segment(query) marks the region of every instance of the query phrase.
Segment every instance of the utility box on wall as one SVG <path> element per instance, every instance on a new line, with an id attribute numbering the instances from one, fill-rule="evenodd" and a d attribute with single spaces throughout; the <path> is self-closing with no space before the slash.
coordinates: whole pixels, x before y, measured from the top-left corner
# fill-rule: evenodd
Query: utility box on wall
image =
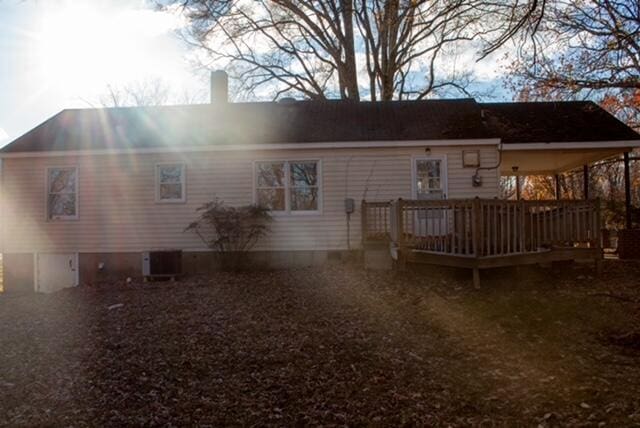
<path id="1" fill-rule="evenodd" d="M 145 278 L 154 278 L 168 277 L 172 278 L 182 274 L 182 251 L 178 250 L 169 250 L 167 251 L 154 251 L 142 253 L 142 271 Z"/>

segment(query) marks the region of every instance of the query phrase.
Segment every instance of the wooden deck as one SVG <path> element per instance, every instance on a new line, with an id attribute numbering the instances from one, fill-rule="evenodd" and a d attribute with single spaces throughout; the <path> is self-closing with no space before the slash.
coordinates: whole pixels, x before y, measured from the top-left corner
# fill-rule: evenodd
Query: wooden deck
<path id="1" fill-rule="evenodd" d="M 371 243 L 387 242 L 400 268 L 407 262 L 436 264 L 470 268 L 474 270 L 474 285 L 479 286 L 479 269 L 495 267 L 531 264 L 563 260 L 593 260 L 598 268 L 603 256 L 600 236 L 601 224 L 599 200 L 572 200 L 510 201 L 478 198 L 453 200 L 399 200 L 384 202 L 362 202 L 362 234 L 364 247 Z"/>

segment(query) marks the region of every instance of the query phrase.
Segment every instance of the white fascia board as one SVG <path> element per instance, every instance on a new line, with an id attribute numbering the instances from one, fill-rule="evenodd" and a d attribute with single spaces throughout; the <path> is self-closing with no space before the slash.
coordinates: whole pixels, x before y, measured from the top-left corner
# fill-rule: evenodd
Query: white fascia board
<path id="1" fill-rule="evenodd" d="M 13 153 L 0 153 L 0 158 L 17 158 L 98 155 L 131 154 L 166 153 L 207 152 L 230 151 L 290 150 L 321 149 L 334 149 L 355 148 L 359 149 L 382 148 L 423 147 L 448 146 L 471 146 L 492 145 L 496 146 L 500 143 L 500 139 L 493 138 L 489 139 L 412 140 L 404 141 L 379 141 L 327 142 L 305 143 L 257 144 L 217 145 L 194 147 L 160 147 L 133 149 L 112 149 L 60 151 L 17 152 Z"/>
<path id="2" fill-rule="evenodd" d="M 622 149 L 628 149 L 640 147 L 640 140 L 624 140 L 620 141 L 602 141 L 580 142 L 564 142 L 560 143 L 556 142 L 540 143 L 522 143 L 502 144 L 502 150 L 507 151 L 532 150 L 551 150 L 574 149 L 597 149 L 602 148 L 613 149 L 617 148 Z"/>

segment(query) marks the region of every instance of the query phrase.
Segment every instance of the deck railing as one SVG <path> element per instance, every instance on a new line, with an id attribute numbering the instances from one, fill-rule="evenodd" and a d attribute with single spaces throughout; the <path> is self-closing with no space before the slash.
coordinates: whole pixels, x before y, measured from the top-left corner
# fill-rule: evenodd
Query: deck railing
<path id="1" fill-rule="evenodd" d="M 390 239 L 397 247 L 458 256 L 486 257 L 540 252 L 555 247 L 594 247 L 599 245 L 600 215 L 599 200 L 574 200 L 511 201 L 487 199 L 431 200 L 398 200 L 390 202 L 363 202 L 362 209 L 363 240 Z"/>
<path id="2" fill-rule="evenodd" d="M 390 218 L 391 201 L 379 202 L 367 202 L 363 200 L 361 205 L 362 227 L 362 237 L 364 241 L 368 241 L 385 240 L 390 238 L 390 229 L 391 225 Z"/>

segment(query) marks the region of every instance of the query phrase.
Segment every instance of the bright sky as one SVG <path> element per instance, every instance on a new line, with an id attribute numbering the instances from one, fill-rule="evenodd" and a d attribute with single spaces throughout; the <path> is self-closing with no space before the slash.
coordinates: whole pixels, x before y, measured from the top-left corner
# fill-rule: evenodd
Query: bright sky
<path id="1" fill-rule="evenodd" d="M 106 94 L 108 85 L 119 87 L 152 80 L 161 80 L 170 87 L 173 94 L 200 94 L 208 89 L 208 72 L 193 72 L 193 64 L 188 58 L 194 56 L 174 34 L 184 24 L 179 17 L 171 13 L 157 11 L 149 0 L 0 0 L 0 147 L 23 134 L 65 108 L 92 107 Z M 499 66 L 491 59 L 476 64 L 472 52 L 461 56 L 455 67 L 459 69 L 473 68 L 480 83 L 479 89 L 485 92 L 499 93 Z"/>
<path id="2" fill-rule="evenodd" d="M 21 135 L 63 109 L 73 107 L 88 107 L 107 91 L 107 85 L 119 86 L 161 78 L 176 93 L 207 90 L 206 76 L 193 73 L 184 45 L 174 36 L 174 32 L 181 24 L 180 19 L 172 14 L 156 11 L 147 0 L 88 0 L 82 1 L 60 0 L 0 0 L 0 146 Z"/>

